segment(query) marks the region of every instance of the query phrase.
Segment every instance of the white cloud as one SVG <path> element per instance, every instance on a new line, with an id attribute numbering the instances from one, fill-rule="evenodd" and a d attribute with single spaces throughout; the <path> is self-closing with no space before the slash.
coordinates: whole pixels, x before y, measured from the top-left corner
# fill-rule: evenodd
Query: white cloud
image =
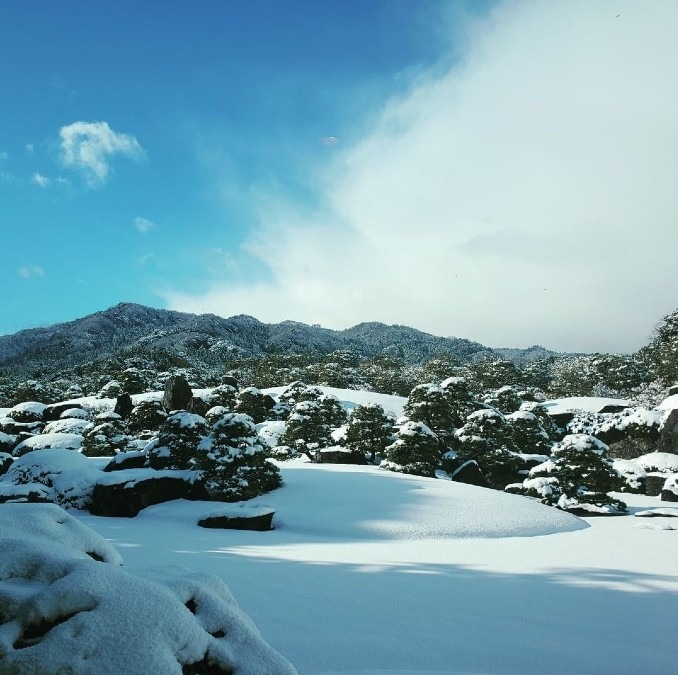
<path id="1" fill-rule="evenodd" d="M 51 182 L 49 178 L 39 173 L 40 172 L 34 172 L 31 178 L 31 182 L 32 182 L 42 188 L 46 188 Z"/>
<path id="2" fill-rule="evenodd" d="M 60 128 L 61 148 L 61 161 L 63 166 L 77 169 L 83 173 L 89 185 L 93 186 L 104 183 L 108 178 L 110 170 L 110 161 L 114 156 L 119 155 L 134 161 L 142 161 L 145 157 L 145 151 L 133 135 L 114 132 L 106 122 L 87 122 L 79 121 Z"/>
<path id="3" fill-rule="evenodd" d="M 0 151 L 0 161 L 6 161 L 9 157 L 9 153 L 6 151 Z"/>
<path id="4" fill-rule="evenodd" d="M 44 277 L 45 273 L 43 268 L 37 265 L 27 265 L 19 268 L 18 271 L 19 276 L 25 279 L 29 279 L 39 277 Z"/>
<path id="5" fill-rule="evenodd" d="M 30 143 L 29 143 L 25 145 L 25 149 L 28 154 L 32 154 L 34 151 L 34 144 Z"/>
<path id="6" fill-rule="evenodd" d="M 148 219 L 143 217 L 137 217 L 134 219 L 134 223 L 137 230 L 142 233 L 146 233 L 155 227 L 155 223 Z"/>
<path id="7" fill-rule="evenodd" d="M 222 281 L 201 295 L 171 294 L 166 299 L 172 308 L 223 314 L 249 313 L 269 321 L 292 318 L 339 328 L 369 319 L 412 325 L 438 334 L 463 336 L 496 346 L 526 346 L 536 343 L 563 350 L 632 350 L 642 345 L 656 320 L 676 306 L 678 230 L 678 133 L 678 83 L 673 66 L 678 60 L 678 3 L 667 0 L 648 3 L 620 0 L 614 6 L 582 0 L 547 3 L 507 1 L 482 22 L 469 27 L 467 52 L 460 63 L 446 73 L 423 73 L 408 93 L 386 104 L 377 123 L 356 146 L 343 146 L 322 186 L 324 208 L 310 217 L 302 207 L 272 199 L 260 199 L 261 226 L 245 247 L 269 269 L 271 281 L 235 286 Z"/>
<path id="8" fill-rule="evenodd" d="M 320 139 L 321 144 L 327 146 L 335 146 L 340 144 L 340 139 L 334 136 L 325 136 Z"/>

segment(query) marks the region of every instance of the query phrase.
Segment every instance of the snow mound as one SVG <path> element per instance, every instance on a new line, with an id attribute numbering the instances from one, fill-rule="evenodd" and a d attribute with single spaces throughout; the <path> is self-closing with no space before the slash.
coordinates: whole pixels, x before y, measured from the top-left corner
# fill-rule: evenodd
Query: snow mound
<path id="1" fill-rule="evenodd" d="M 567 397 L 565 398 L 549 400 L 542 403 L 550 414 L 560 414 L 569 412 L 580 411 L 595 413 L 604 411 L 607 407 L 622 408 L 631 407 L 633 403 L 628 400 L 602 397 Z"/>
<path id="2" fill-rule="evenodd" d="M 314 388 L 321 390 L 323 394 L 329 394 L 335 396 L 341 403 L 345 409 L 350 411 L 358 405 L 362 405 L 370 403 L 378 403 L 386 412 L 391 412 L 397 417 L 402 415 L 407 398 L 399 396 L 361 390 L 357 390 L 343 389 L 325 386 L 314 386 Z M 277 399 L 280 394 L 287 389 L 287 386 L 280 386 L 271 388 L 261 389 L 262 393 L 270 395 Z"/>
<path id="3" fill-rule="evenodd" d="M 674 472 L 678 473 L 678 455 L 672 453 L 658 452 L 653 452 L 639 457 L 633 460 L 636 464 L 648 472 L 653 472 L 670 473 Z"/>
<path id="4" fill-rule="evenodd" d="M 19 444 L 14 450 L 14 454 L 18 456 L 32 451 L 44 449 L 64 449 L 78 451 L 82 448 L 83 436 L 76 433 L 44 433 L 28 438 Z"/>
<path id="5" fill-rule="evenodd" d="M 364 540 L 369 539 L 408 539 L 518 537 L 543 535 L 586 528 L 588 524 L 576 517 L 527 498 L 454 482 L 388 472 L 375 467 L 350 465 L 321 465 L 293 462 L 280 464 L 285 488 L 265 495 L 265 504 L 276 508 L 276 531 L 328 539 Z"/>
<path id="6" fill-rule="evenodd" d="M 215 576 L 166 567 L 133 574 L 120 568 L 120 557 L 104 539 L 54 505 L 6 505 L 0 512 L 0 673 L 70 673 L 74 675 L 96 673 L 241 673 L 245 675 L 282 675 L 296 673 L 295 669 L 263 640 L 252 622 L 239 608 L 226 585 Z"/>

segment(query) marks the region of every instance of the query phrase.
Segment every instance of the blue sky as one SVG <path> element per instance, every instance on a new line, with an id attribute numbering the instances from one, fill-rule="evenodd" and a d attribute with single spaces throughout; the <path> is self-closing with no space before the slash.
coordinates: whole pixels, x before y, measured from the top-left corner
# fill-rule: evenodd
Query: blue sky
<path id="1" fill-rule="evenodd" d="M 676 118 L 678 95 L 671 64 L 677 61 L 678 6 L 667 1 L 542 3 L 526 0 L 469 2 L 437 0 L 254 0 L 247 2 L 92 3 L 65 1 L 0 3 L 0 231 L 4 253 L 0 334 L 75 318 L 123 301 L 226 316 L 245 312 L 266 321 L 293 319 L 339 328 L 370 320 L 407 324 L 439 334 L 467 337 L 497 346 L 541 344 L 557 349 L 626 351 L 640 346 L 659 317 L 678 304 L 673 294 L 678 277 L 668 252 L 675 241 Z"/>

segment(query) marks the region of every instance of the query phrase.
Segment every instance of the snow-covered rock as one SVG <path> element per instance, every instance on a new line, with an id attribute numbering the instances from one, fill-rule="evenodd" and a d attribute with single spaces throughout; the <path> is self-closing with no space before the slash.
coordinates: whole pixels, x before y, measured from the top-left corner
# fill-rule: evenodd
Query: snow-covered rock
<path id="1" fill-rule="evenodd" d="M 256 675 L 291 675 L 297 671 L 264 641 L 253 623 L 239 608 L 227 586 L 217 577 L 167 567 L 134 573 L 122 570 L 120 556 L 107 541 L 54 505 L 5 505 L 0 511 L 0 671 L 4 673 L 68 673 L 80 675 L 95 673 L 200 673 Z"/>

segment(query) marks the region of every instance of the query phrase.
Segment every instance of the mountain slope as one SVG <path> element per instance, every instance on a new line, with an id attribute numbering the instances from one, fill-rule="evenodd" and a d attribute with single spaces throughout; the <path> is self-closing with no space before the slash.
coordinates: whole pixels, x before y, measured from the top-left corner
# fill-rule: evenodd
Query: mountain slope
<path id="1" fill-rule="evenodd" d="M 45 371 L 74 366 L 95 359 L 113 356 L 121 350 L 141 352 L 163 349 L 173 353 L 191 356 L 200 360 L 207 358 L 227 361 L 229 356 L 258 356 L 268 353 L 299 354 L 317 353 L 322 354 L 341 349 L 350 350 L 361 356 L 384 354 L 401 357 L 408 364 L 422 363 L 435 356 L 448 355 L 464 361 L 482 354 L 493 354 L 493 350 L 478 343 L 463 339 L 438 337 L 404 326 L 390 326 L 377 322 L 365 323 L 340 331 L 289 321 L 273 324 L 266 324 L 247 314 L 224 318 L 209 314 L 199 315 L 152 308 L 132 303 L 121 303 L 109 309 L 72 321 L 47 327 L 24 330 L 12 335 L 0 336 L 0 366 L 10 373 L 38 367 Z M 518 358 L 522 350 L 512 350 Z"/>

